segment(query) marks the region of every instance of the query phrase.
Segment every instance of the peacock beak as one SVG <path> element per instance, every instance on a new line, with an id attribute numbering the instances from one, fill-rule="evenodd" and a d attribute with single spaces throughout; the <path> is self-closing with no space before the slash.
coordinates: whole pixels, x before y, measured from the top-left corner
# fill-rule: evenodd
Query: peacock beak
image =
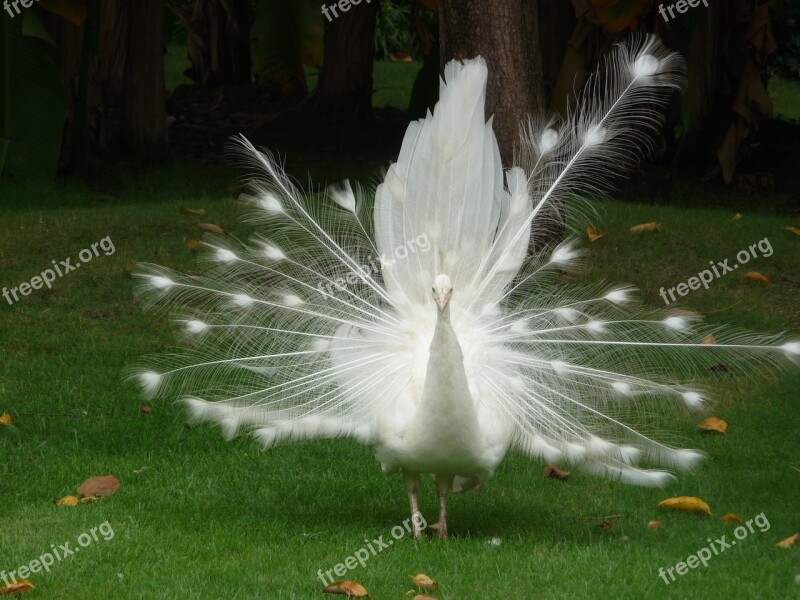
<path id="1" fill-rule="evenodd" d="M 444 311 L 450 300 L 448 292 L 442 292 L 435 295 L 435 300 L 438 307 L 440 311 Z"/>

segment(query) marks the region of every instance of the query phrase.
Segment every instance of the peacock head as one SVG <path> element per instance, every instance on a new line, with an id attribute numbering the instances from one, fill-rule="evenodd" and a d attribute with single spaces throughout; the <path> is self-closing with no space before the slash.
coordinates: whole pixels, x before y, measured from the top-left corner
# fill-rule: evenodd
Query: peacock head
<path id="1" fill-rule="evenodd" d="M 444 311 L 447 307 L 452 297 L 453 291 L 453 287 L 450 279 L 447 275 L 441 274 L 434 279 L 434 283 L 432 289 L 434 299 L 440 311 Z"/>

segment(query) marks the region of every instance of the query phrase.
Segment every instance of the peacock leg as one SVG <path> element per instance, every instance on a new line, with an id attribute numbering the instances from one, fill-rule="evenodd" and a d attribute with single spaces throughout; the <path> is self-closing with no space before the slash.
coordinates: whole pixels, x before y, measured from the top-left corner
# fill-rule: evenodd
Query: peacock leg
<path id="1" fill-rule="evenodd" d="M 414 538 L 420 538 L 422 534 L 421 520 L 416 516 L 419 512 L 418 495 L 420 487 L 420 479 L 418 473 L 403 470 L 403 474 L 405 486 L 408 495 L 411 511 L 411 519 L 413 530 Z"/>
<path id="2" fill-rule="evenodd" d="M 439 504 L 439 513 L 438 532 L 441 539 L 448 539 L 447 520 L 447 508 L 446 510 L 447 497 L 452 489 L 454 478 L 452 475 L 444 475 L 436 474 L 436 487 Z"/>

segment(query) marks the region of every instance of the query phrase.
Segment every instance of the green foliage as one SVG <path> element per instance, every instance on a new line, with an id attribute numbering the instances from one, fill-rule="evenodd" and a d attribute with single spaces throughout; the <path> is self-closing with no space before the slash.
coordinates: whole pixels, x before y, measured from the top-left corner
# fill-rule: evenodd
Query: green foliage
<path id="1" fill-rule="evenodd" d="M 785 19 L 776 19 L 773 26 L 778 47 L 778 51 L 773 61 L 772 72 L 784 79 L 800 81 L 800 6 L 795 5 L 789 10 Z"/>
<path id="2" fill-rule="evenodd" d="M 57 169 L 66 114 L 65 96 L 56 65 L 45 48 L 47 35 L 34 10 L 29 10 L 15 19 L 3 17 L 0 23 L 0 46 L 2 53 L 0 60 L 0 87 L 3 99 L 0 110 L 0 177 L 24 180 L 35 180 L 54 177 Z"/>
<path id="3" fill-rule="evenodd" d="M 415 58 L 421 58 L 421 51 L 419 42 L 410 25 L 411 11 L 410 3 L 414 0 L 382 0 L 378 18 L 375 43 L 376 55 L 380 58 L 388 60 L 392 53 L 406 53 Z M 426 8 L 420 6 L 419 15 L 422 20 L 429 23 L 433 20 L 433 13 Z"/>
<path id="4" fill-rule="evenodd" d="M 303 65 L 319 66 L 322 60 L 324 27 L 319 1 L 315 0 L 293 0 L 289 2 L 282 0 L 260 0 L 255 9 L 255 21 L 252 28 L 252 60 L 254 77 L 258 83 L 274 83 L 287 95 L 308 93 Z"/>
<path id="5" fill-rule="evenodd" d="M 385 60 L 389 59 L 390 54 L 397 52 L 404 52 L 413 55 L 419 50 L 414 45 L 414 40 L 409 28 L 410 7 L 408 2 L 393 0 L 382 0 L 377 23 L 375 44 L 377 55 Z"/>

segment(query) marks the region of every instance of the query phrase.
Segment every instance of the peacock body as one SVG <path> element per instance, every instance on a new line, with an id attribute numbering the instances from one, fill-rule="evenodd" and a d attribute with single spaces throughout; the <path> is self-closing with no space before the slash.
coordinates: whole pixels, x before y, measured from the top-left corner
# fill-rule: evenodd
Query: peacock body
<path id="1" fill-rule="evenodd" d="M 177 389 L 195 420 L 217 422 L 229 438 L 247 429 L 267 448 L 286 441 L 347 437 L 372 447 L 386 474 L 402 471 L 413 514 L 418 511 L 419 474 L 434 475 L 440 503 L 439 533 L 446 538 L 446 495 L 473 488 L 488 480 L 512 447 L 533 458 L 573 463 L 592 473 L 639 485 L 662 486 L 674 477 L 663 468 L 691 469 L 703 456 L 700 451 L 675 448 L 631 425 L 649 412 L 700 410 L 709 391 L 690 385 L 712 363 L 779 364 L 800 355 L 800 342 L 716 330 L 717 345 L 701 344 L 705 331 L 693 317 L 657 314 L 636 307 L 633 288 L 622 286 L 576 286 L 563 276 L 580 261 L 581 252 L 571 240 L 529 257 L 530 240 L 551 226 L 554 204 L 580 209 L 580 198 L 598 193 L 646 148 L 672 95 L 685 84 L 683 59 L 663 48 L 654 37 L 641 36 L 615 48 L 602 73 L 593 76 L 570 118 L 561 124 L 532 122 L 524 132 L 517 164 L 504 171 L 491 124 L 483 114 L 488 71 L 483 59 L 448 63 L 435 112 L 409 126 L 399 156 L 373 194 L 345 183 L 327 190 L 324 201 L 304 196 L 268 155 L 239 137 L 236 154 L 259 172 L 243 198 L 263 233 L 244 245 L 219 236 L 205 242 L 208 267 L 204 276 L 184 276 L 147 264 L 138 275 L 145 301 L 172 309 L 188 338 L 185 354 L 161 358 L 137 375 L 147 394 Z"/>

